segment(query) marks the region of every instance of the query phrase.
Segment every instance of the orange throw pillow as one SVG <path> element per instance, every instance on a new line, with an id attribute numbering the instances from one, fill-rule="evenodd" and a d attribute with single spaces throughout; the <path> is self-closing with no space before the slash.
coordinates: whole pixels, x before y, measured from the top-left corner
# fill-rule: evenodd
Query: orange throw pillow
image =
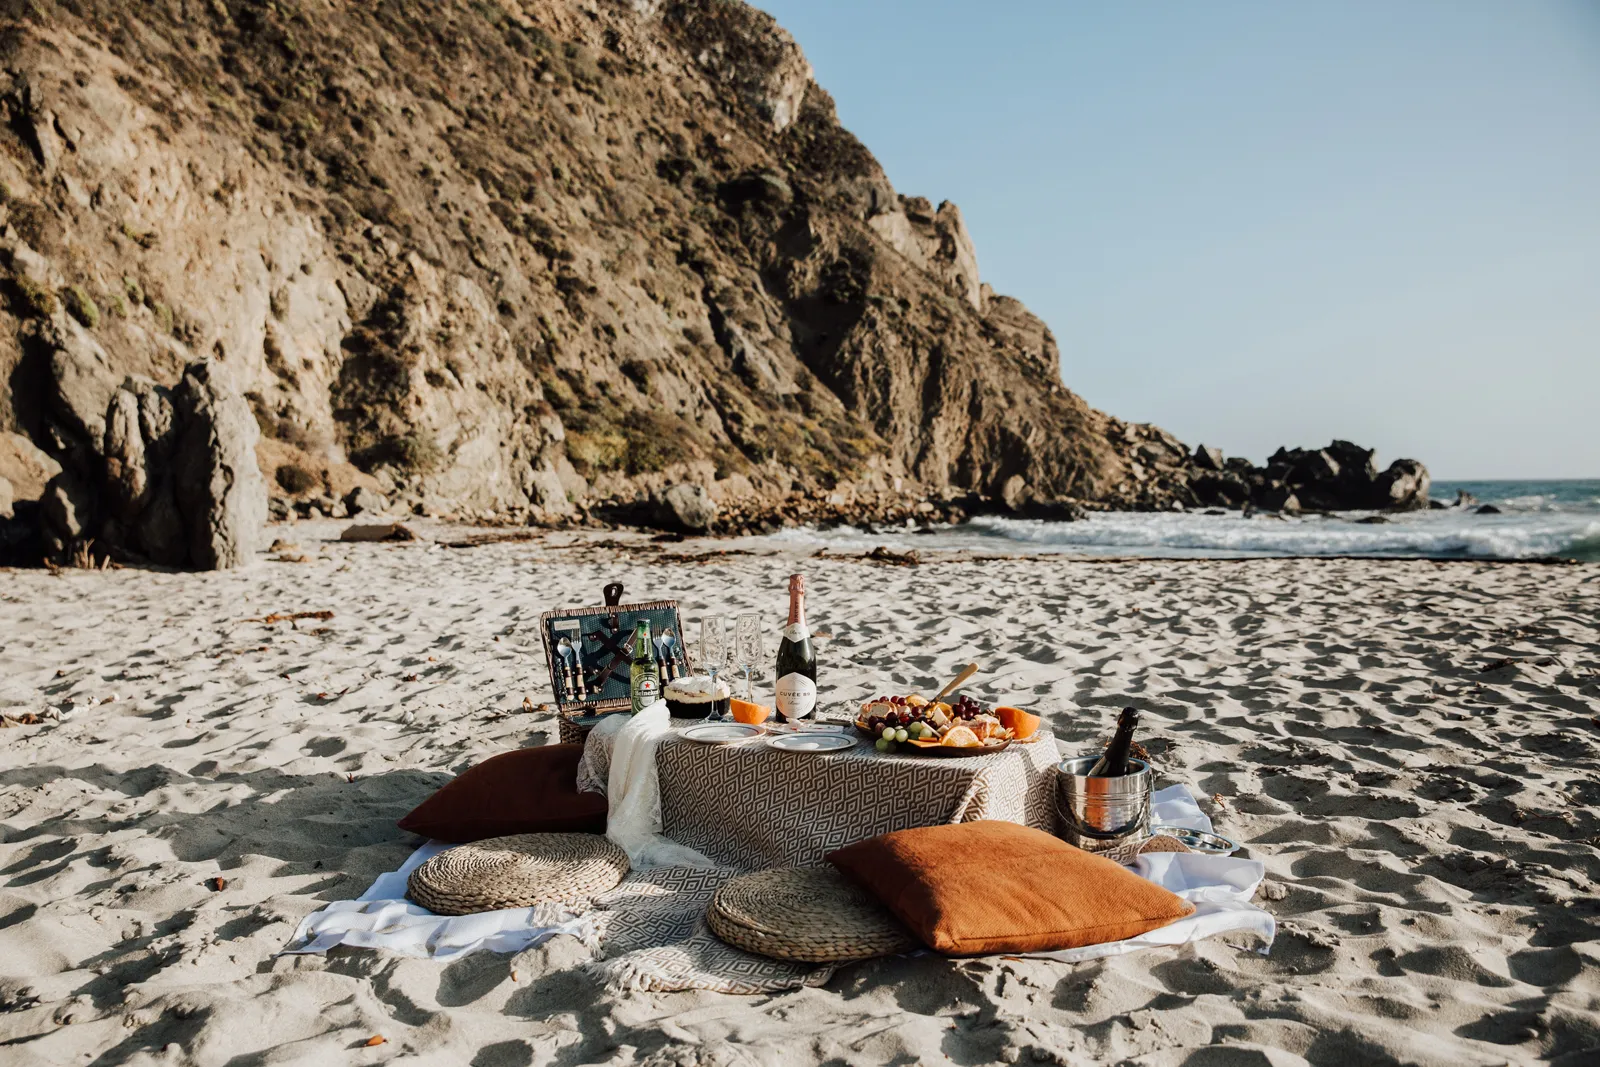
<path id="1" fill-rule="evenodd" d="M 577 767 L 583 753 L 583 745 L 567 744 L 522 749 L 497 755 L 475 766 L 448 783 L 397 823 L 401 828 L 429 838 L 458 844 L 504 835 L 541 832 L 605 832 L 608 807 L 606 796 L 576 790 Z"/>
<path id="2" fill-rule="evenodd" d="M 1043 831 L 1004 821 L 980 821 L 897 831 L 835 851 L 825 858 L 873 894 L 930 948 L 949 956 L 1059 950 L 1121 940 L 1159 928 L 1193 913 L 1194 907 L 1176 895 L 1108 860 L 1081 850 Z"/>

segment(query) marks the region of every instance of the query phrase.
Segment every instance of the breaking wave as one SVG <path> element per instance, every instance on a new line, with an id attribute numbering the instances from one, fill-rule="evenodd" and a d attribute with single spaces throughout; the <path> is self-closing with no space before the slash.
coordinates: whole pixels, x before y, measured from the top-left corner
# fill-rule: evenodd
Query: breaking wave
<path id="1" fill-rule="evenodd" d="M 1258 515 L 1247 518 L 1238 513 L 1096 513 L 1079 522 L 1055 522 L 986 516 L 958 525 L 927 528 L 884 528 L 790 529 L 776 537 L 854 551 L 885 544 L 895 548 L 963 549 L 986 552 L 1068 553 L 1101 556 L 1228 557 L 1253 556 L 1341 556 L 1520 559 L 1554 556 L 1600 562 L 1600 482 L 1442 483 L 1437 497 L 1452 500 L 1458 486 L 1502 510 L 1500 514 L 1477 514 L 1473 510 L 1452 508 L 1386 516 L 1386 523 L 1359 523 L 1364 513 L 1288 518 Z"/>

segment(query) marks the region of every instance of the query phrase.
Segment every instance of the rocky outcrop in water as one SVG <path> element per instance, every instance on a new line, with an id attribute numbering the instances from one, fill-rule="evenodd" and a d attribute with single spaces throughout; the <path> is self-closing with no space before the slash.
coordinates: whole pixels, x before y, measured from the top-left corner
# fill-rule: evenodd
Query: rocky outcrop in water
<path id="1" fill-rule="evenodd" d="M 1218 449 L 1198 446 L 1191 457 L 1189 487 L 1194 505 L 1237 508 L 1248 506 L 1274 511 L 1412 510 L 1428 507 L 1430 478 L 1425 466 L 1414 459 L 1397 459 L 1381 472 L 1375 464 L 1375 451 L 1337 439 L 1323 449 L 1280 448 L 1262 468 L 1236 457 L 1224 458 Z"/>

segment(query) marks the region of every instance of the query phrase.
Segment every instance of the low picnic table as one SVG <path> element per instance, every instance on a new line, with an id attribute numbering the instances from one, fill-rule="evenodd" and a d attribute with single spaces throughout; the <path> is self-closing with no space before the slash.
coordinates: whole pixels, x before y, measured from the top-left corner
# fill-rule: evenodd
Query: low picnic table
<path id="1" fill-rule="evenodd" d="M 718 863 L 745 870 L 821 864 L 830 851 L 895 830 L 987 819 L 1012 821 L 1048 831 L 1053 829 L 1053 775 L 1059 758 L 1053 734 L 1042 728 L 1033 738 L 997 753 L 959 758 L 881 753 L 861 734 L 853 748 L 829 753 L 790 752 L 769 747 L 764 736 L 730 744 L 707 744 L 674 737 L 663 739 L 656 751 L 665 836 L 697 850 Z M 592 766 L 608 767 L 612 735 L 591 733 L 587 739 Z"/>

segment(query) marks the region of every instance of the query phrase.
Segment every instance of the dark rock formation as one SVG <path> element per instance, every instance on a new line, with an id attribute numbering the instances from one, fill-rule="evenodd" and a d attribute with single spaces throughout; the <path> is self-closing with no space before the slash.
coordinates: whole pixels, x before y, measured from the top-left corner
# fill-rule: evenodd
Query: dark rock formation
<path id="1" fill-rule="evenodd" d="M 197 363 L 188 368 L 175 394 L 176 447 L 171 457 L 176 512 L 188 538 L 188 565 L 203 569 L 223 569 L 249 562 L 266 519 L 266 492 L 253 450 L 259 433 L 247 403 L 220 378 L 211 363 Z M 147 533 L 144 539 L 147 546 L 152 542 Z"/>
<path id="2" fill-rule="evenodd" d="M 33 444 L 27 437 L 17 433 L 0 432 L 0 476 L 9 484 L 13 500 L 17 502 L 36 502 L 42 497 L 45 485 L 61 470 L 60 464 Z"/>
<path id="3" fill-rule="evenodd" d="M 1087 509 L 1073 501 L 1057 499 L 1053 500 L 1031 499 L 1021 507 L 1020 513 L 1023 517 L 1058 522 L 1083 521 L 1087 516 Z"/>
<path id="4" fill-rule="evenodd" d="M 348 527 L 342 531 L 340 538 L 341 542 L 407 542 L 417 540 L 417 535 L 407 526 L 397 523 L 385 523 L 383 524 L 359 524 Z"/>
<path id="5" fill-rule="evenodd" d="M 1244 475 L 1236 471 L 1215 472 L 1202 469 L 1189 484 L 1197 503 L 1232 508 L 1242 508 L 1251 501 L 1255 491 L 1255 484 Z"/>
<path id="6" fill-rule="evenodd" d="M 703 486 L 691 484 L 678 484 L 652 494 L 651 507 L 655 523 L 666 529 L 689 533 L 703 533 L 711 529 L 717 518 L 716 506 Z"/>
<path id="7" fill-rule="evenodd" d="M 1189 503 L 1205 506 L 1241 507 L 1248 503 L 1261 510 L 1284 511 L 1409 510 L 1428 507 L 1429 474 L 1423 464 L 1413 459 L 1398 459 L 1380 473 L 1374 461 L 1375 451 L 1338 439 L 1324 449 L 1280 448 L 1260 469 L 1234 456 L 1223 460 L 1213 450 L 1196 449 L 1188 476 Z"/>
<path id="8" fill-rule="evenodd" d="M 1297 515 L 1303 508 L 1296 493 L 1292 488 L 1281 482 L 1274 481 L 1266 485 L 1255 502 L 1260 509 Z"/>
<path id="9" fill-rule="evenodd" d="M 350 491 L 344 499 L 344 504 L 348 513 L 352 515 L 368 513 L 372 514 L 379 513 L 385 510 L 388 503 L 382 495 L 371 489 L 362 486 Z"/>
<path id="10" fill-rule="evenodd" d="M 1412 459 L 1397 459 L 1374 482 L 1376 506 L 1389 510 L 1413 510 L 1427 507 L 1429 500 L 1430 476 L 1425 466 L 1419 461 Z"/>
<path id="11" fill-rule="evenodd" d="M 247 404 L 207 362 L 189 366 L 175 390 L 132 376 L 111 391 L 102 415 L 93 416 L 80 361 L 60 357 L 51 365 L 62 372 L 54 379 L 54 410 L 77 435 L 68 451 L 70 463 L 45 486 L 40 513 L 45 555 L 63 562 L 87 555 L 202 569 L 228 568 L 249 562 L 266 517 L 266 492 L 255 460 L 256 424 Z M 87 433 L 99 430 L 99 446 Z"/>

